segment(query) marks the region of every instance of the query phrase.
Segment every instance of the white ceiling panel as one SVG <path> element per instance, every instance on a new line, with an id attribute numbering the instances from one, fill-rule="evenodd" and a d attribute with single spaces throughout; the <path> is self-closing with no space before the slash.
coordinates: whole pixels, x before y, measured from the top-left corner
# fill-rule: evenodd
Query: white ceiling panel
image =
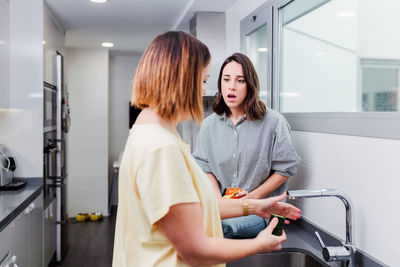
<path id="1" fill-rule="evenodd" d="M 67 47 L 100 47 L 101 42 L 113 42 L 114 46 L 110 51 L 124 51 L 141 53 L 153 38 L 159 34 L 172 29 L 181 28 L 183 24 L 187 24 L 196 12 L 224 12 L 231 6 L 237 2 L 237 0 L 110 0 L 104 4 L 98 4 L 85 0 L 45 0 L 46 5 L 58 23 L 66 31 L 66 43 Z"/>

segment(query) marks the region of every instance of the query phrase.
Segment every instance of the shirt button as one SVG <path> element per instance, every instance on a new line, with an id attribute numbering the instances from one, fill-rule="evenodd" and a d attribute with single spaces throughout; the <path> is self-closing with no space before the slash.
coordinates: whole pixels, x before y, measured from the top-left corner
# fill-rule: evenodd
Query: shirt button
<path id="1" fill-rule="evenodd" d="M 236 155 L 234 152 L 233 155 L 234 159 Z"/>
<path id="2" fill-rule="evenodd" d="M 236 174 L 234 174 L 235 179 L 236 178 Z"/>
<path id="3" fill-rule="evenodd" d="M 237 132 L 235 130 L 234 134 L 237 135 Z"/>

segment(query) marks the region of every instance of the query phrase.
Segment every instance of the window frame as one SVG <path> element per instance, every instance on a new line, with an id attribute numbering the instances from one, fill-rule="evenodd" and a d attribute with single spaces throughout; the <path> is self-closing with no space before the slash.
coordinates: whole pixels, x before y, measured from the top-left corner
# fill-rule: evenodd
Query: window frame
<path id="1" fill-rule="evenodd" d="M 288 121 L 292 130 L 298 131 L 315 132 L 331 134 L 348 135 L 366 137 L 390 139 L 400 140 L 400 112 L 303 112 L 281 112 Z M 283 21 L 282 14 L 279 10 L 292 2 L 297 0 L 277 0 L 275 1 L 269 1 L 253 12 L 241 21 L 241 50 L 245 52 L 245 37 L 252 28 L 247 25 L 253 16 L 262 13 L 263 11 L 268 20 L 263 22 L 267 24 L 267 42 L 271 48 L 268 51 L 268 77 L 267 93 L 269 99 L 267 105 L 272 108 L 280 112 L 279 93 L 280 86 L 279 81 L 281 71 L 279 50 L 282 46 L 282 27 Z M 258 20 L 259 26 L 264 24 Z M 359 66 L 361 69 L 361 59 Z"/>
<path id="2" fill-rule="evenodd" d="M 273 87 L 273 75 L 272 71 L 273 49 L 273 42 L 272 44 L 273 36 L 272 30 L 273 28 L 273 6 L 270 1 L 262 5 L 258 8 L 252 12 L 240 22 L 240 42 L 241 52 L 245 54 L 246 48 L 246 36 L 250 34 L 261 27 L 266 24 L 267 28 L 267 49 L 268 47 L 267 56 L 267 101 L 266 105 L 272 108 L 273 104 L 273 98 L 271 97 L 274 93 L 272 89 Z"/>

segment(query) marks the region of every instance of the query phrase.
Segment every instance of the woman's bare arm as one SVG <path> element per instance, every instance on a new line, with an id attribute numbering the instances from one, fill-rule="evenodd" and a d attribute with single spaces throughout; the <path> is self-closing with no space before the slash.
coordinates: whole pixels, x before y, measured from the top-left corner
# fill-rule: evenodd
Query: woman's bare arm
<path id="1" fill-rule="evenodd" d="M 221 194 L 218 182 L 215 176 L 211 173 L 206 173 L 207 176 L 211 182 L 212 185 L 216 196 L 218 198 L 216 199 L 221 198 L 222 198 L 222 194 Z"/>
<path id="2" fill-rule="evenodd" d="M 247 198 L 250 198 L 259 199 L 263 198 L 275 190 L 285 182 L 287 181 L 288 177 L 289 176 L 284 176 L 280 174 L 276 173 L 275 173 L 270 176 L 260 185 L 254 190 L 248 193 Z"/>
<path id="3" fill-rule="evenodd" d="M 300 218 L 301 210 L 290 204 L 282 202 L 280 202 L 286 198 L 286 193 L 278 196 L 261 199 L 218 199 L 218 201 L 221 219 L 225 219 L 235 217 L 244 216 L 244 204 L 246 200 L 249 214 L 255 214 L 261 217 L 268 218 L 272 213 L 280 215 L 293 220 Z"/>
<path id="4" fill-rule="evenodd" d="M 287 239 L 284 233 L 280 236 L 275 236 L 271 234 L 273 229 L 277 223 L 277 218 L 273 222 L 254 239 L 243 239 L 239 240 L 214 237 L 210 237 L 205 234 L 203 226 L 203 220 L 201 207 L 199 203 L 184 203 L 172 206 L 167 214 L 157 222 L 158 226 L 175 248 L 179 256 L 192 266 L 207 265 L 233 261 L 253 254 L 281 249 L 281 243 Z"/>

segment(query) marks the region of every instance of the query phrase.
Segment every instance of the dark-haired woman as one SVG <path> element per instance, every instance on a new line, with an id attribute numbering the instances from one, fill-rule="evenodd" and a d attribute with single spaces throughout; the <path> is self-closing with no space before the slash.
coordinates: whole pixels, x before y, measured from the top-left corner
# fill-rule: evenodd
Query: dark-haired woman
<path id="1" fill-rule="evenodd" d="M 259 100 L 259 84 L 257 74 L 253 65 L 248 57 L 240 53 L 236 53 L 225 60 L 220 70 L 218 82 L 218 91 L 213 108 L 214 113 L 204 120 L 197 138 L 197 143 L 193 155 L 199 164 L 206 173 L 213 185 L 217 198 L 221 198 L 225 190 L 229 187 L 239 187 L 244 190 L 238 197 L 254 199 L 260 199 L 281 194 L 286 191 L 286 184 L 288 177 L 294 175 L 300 159 L 295 151 L 291 141 L 289 124 L 281 114 L 271 109 L 266 108 L 263 102 Z M 227 219 L 222 221 L 224 236 L 230 238 L 242 238 L 253 237 L 266 227 L 265 219 L 255 215 L 250 216 Z"/>

